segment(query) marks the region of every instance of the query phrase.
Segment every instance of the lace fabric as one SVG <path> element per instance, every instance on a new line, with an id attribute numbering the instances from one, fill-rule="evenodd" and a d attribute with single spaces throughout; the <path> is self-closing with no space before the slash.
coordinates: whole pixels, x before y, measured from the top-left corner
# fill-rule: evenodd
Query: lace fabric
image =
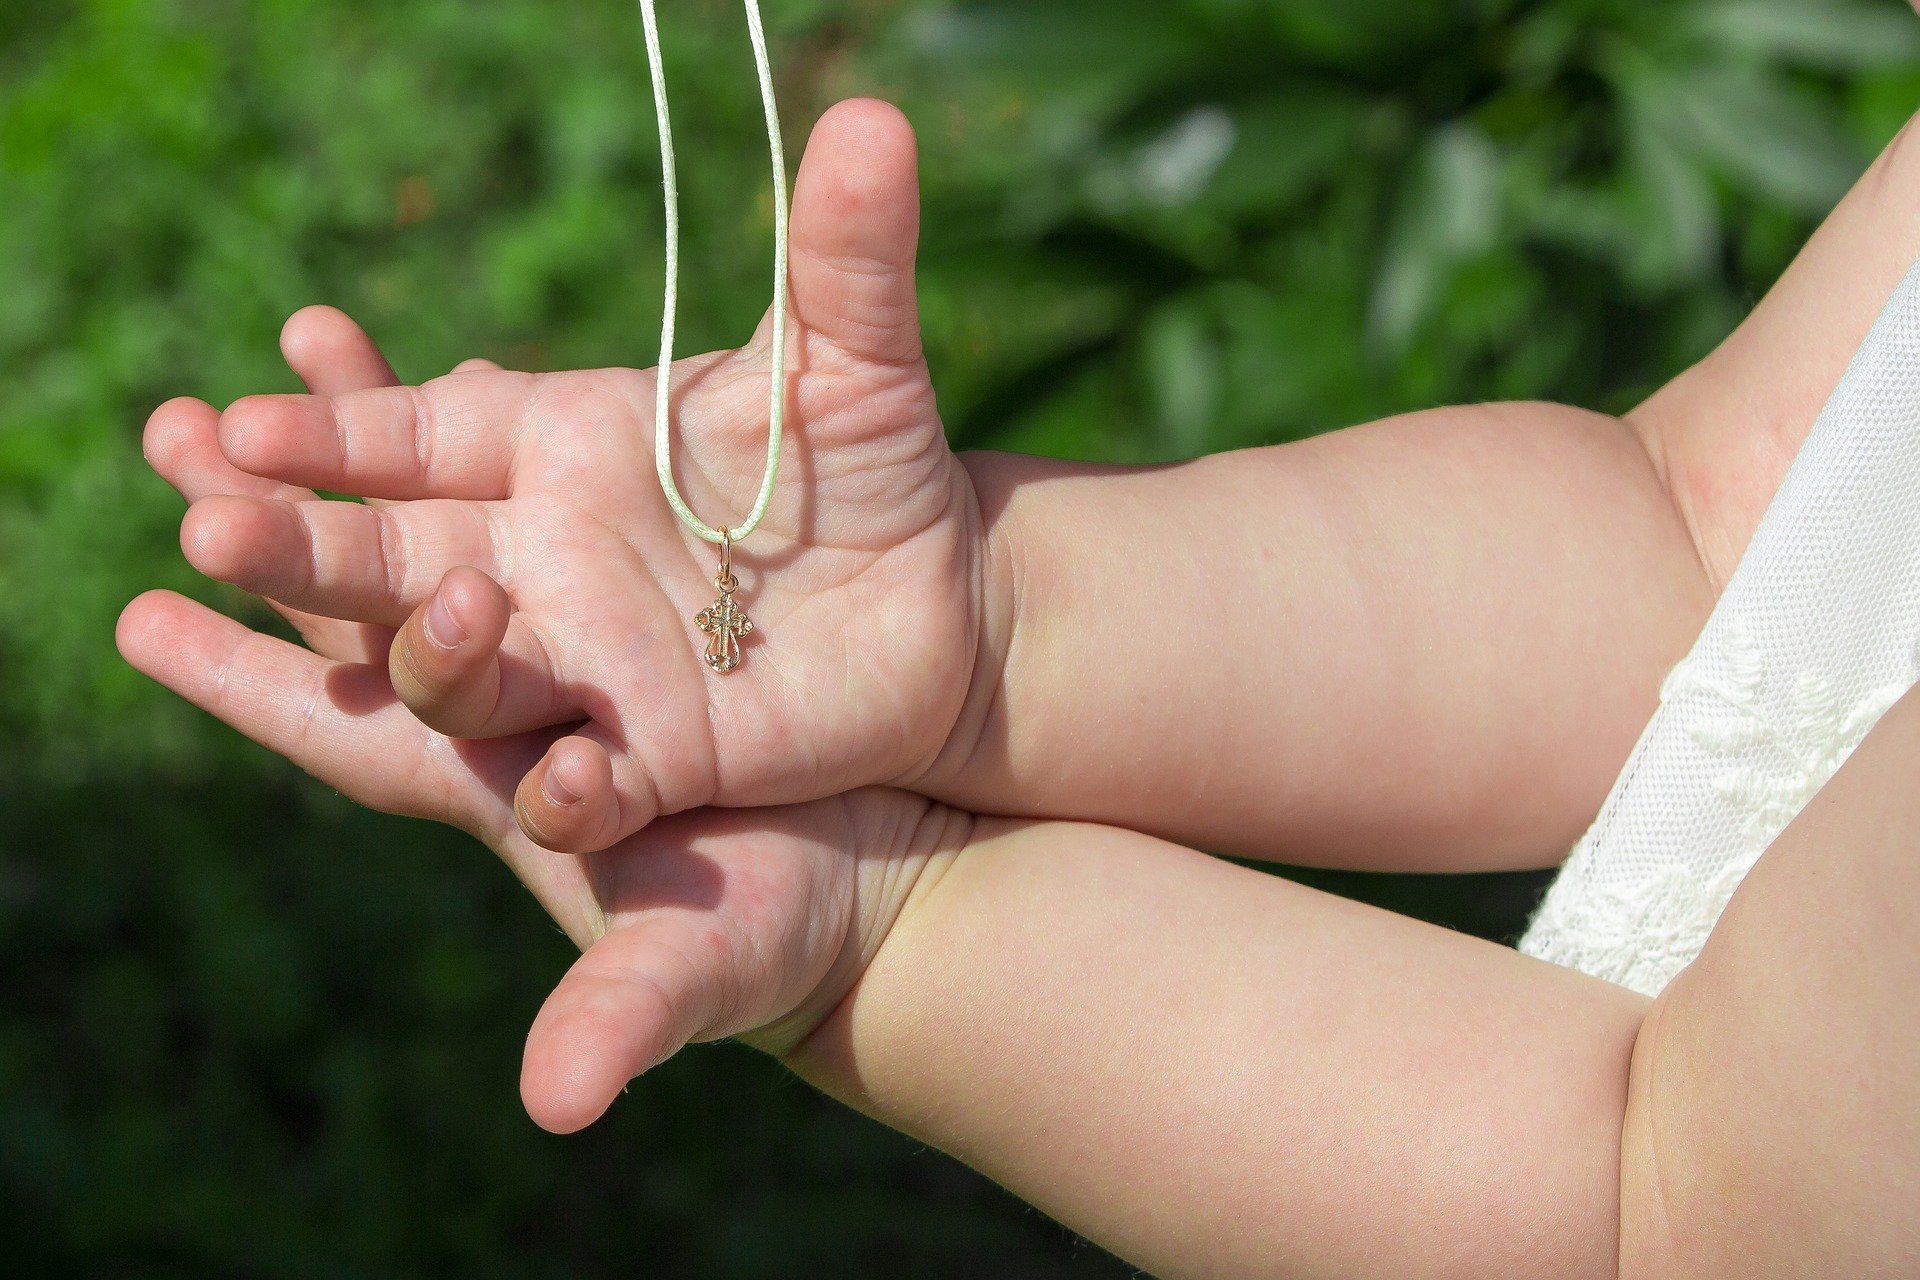
<path id="1" fill-rule="evenodd" d="M 1654 995 L 1697 955 L 1738 885 L 1770 844 L 1839 768 L 1884 712 L 1920 679 L 1920 264 L 1915 265 L 1893 294 L 1815 423 L 1694 648 L 1667 678 L 1658 707 L 1592 827 L 1576 847 L 1520 943 L 1523 951 Z"/>

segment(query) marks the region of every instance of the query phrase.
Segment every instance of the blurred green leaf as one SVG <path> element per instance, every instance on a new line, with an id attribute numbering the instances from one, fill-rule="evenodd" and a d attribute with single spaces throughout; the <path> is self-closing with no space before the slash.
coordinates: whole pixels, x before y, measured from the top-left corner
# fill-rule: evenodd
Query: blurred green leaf
<path id="1" fill-rule="evenodd" d="M 1832 115 L 1790 85 L 1738 67 L 1694 68 L 1657 73 L 1642 84 L 1648 116 L 1665 116 L 1672 139 L 1754 193 L 1809 214 L 1829 208 L 1860 172 L 1861 158 Z"/>
<path id="2" fill-rule="evenodd" d="M 1499 230 L 1501 211 L 1500 162 L 1491 141 L 1471 125 L 1456 123 L 1437 130 L 1420 151 L 1396 200 L 1373 293 L 1369 324 L 1370 337 L 1380 350 L 1398 351 L 1430 313 L 1449 276 L 1466 261 L 1492 247 Z"/>
<path id="3" fill-rule="evenodd" d="M 905 28 L 918 53 L 930 61 L 979 73 L 1018 77 L 1029 85 L 1048 89 L 1038 100 L 1074 110 L 1088 104 L 1107 106 L 1153 86 L 1172 69 L 1206 53 L 1201 33 L 1183 17 L 1180 6 L 1151 0 L 1052 0 L 1040 5 L 1021 0 L 972 0 L 968 3 L 915 6 Z"/>
<path id="4" fill-rule="evenodd" d="M 1160 427 L 1172 457 L 1190 456 L 1204 447 L 1222 406 L 1222 362 L 1219 341 L 1211 331 L 1208 313 L 1191 299 L 1164 304 L 1147 319 L 1142 336 L 1144 363 Z"/>
<path id="5" fill-rule="evenodd" d="M 1292 92 L 1268 93 L 1241 102 L 1232 109 L 1233 141 L 1200 198 L 1215 213 L 1236 218 L 1271 217 L 1315 188 L 1338 180 L 1345 169 L 1364 154 L 1370 105 L 1363 97 L 1337 89 L 1309 85 Z"/>
<path id="6" fill-rule="evenodd" d="M 1628 122 L 1628 186 L 1636 206 L 1645 210 L 1645 235 L 1637 237 L 1622 259 L 1630 281 L 1644 289 L 1667 283 L 1703 279 L 1722 240 L 1713 191 L 1703 172 L 1691 163 L 1653 123 L 1635 117 Z"/>
<path id="7" fill-rule="evenodd" d="M 1920 52 L 1920 24 L 1909 7 L 1890 0 L 1720 0 L 1683 9 L 1699 37 L 1765 58 L 1777 58 L 1842 72 L 1910 63 Z"/>

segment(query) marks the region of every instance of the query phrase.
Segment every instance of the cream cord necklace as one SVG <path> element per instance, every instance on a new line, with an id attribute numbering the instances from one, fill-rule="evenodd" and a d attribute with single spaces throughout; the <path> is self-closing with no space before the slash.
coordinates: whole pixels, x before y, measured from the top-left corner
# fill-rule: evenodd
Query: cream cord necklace
<path id="1" fill-rule="evenodd" d="M 704 660 L 715 673 L 727 674 L 740 664 L 740 639 L 753 631 L 753 623 L 732 599 L 739 585 L 732 572 L 732 546 L 755 531 L 770 505 L 779 469 L 786 391 L 788 236 L 788 197 L 784 155 L 768 53 L 758 0 L 744 0 L 764 111 L 773 173 L 774 281 L 771 311 L 770 390 L 766 460 L 758 495 L 748 516 L 736 527 L 712 527 L 694 513 L 675 485 L 671 458 L 670 383 L 677 306 L 679 259 L 679 202 L 674 151 L 656 13 L 656 0 L 640 0 L 660 145 L 665 212 L 665 284 L 655 410 L 655 462 L 661 489 L 680 522 L 697 535 L 720 548 L 720 567 L 713 582 L 720 595 L 695 617 L 695 625 L 709 637 Z"/>

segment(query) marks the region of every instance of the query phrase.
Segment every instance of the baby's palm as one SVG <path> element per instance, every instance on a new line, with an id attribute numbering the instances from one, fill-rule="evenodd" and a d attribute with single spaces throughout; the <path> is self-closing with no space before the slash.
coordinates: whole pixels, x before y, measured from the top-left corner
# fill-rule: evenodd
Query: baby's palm
<path id="1" fill-rule="evenodd" d="M 736 555 L 740 602 L 756 624 L 738 669 L 723 678 L 708 670 L 694 616 L 714 599 L 714 552 L 685 535 L 657 488 L 646 421 L 652 377 L 623 371 L 557 377 L 534 384 L 526 426 L 528 445 L 508 507 L 514 603 L 568 686 L 558 701 L 590 718 L 617 762 L 631 757 L 636 775 L 615 774 L 623 795 L 642 785 L 657 792 L 660 809 L 811 799 L 862 784 L 897 779 L 928 766 L 948 738 L 973 672 L 980 575 L 980 521 L 970 482 L 947 449 L 924 367 L 853 361 L 806 341 L 798 386 L 794 456 L 767 520 Z M 692 376 L 680 415 L 680 482 L 694 508 L 716 523 L 753 491 L 761 463 L 766 370 L 754 355 L 708 361 Z"/>
<path id="2" fill-rule="evenodd" d="M 709 804 L 776 804 L 914 776 L 932 765 L 947 742 L 971 683 L 980 622 L 982 526 L 970 482 L 947 449 L 920 350 L 910 274 L 917 212 L 910 135 L 886 109 L 860 103 L 829 114 L 803 167 L 794 214 L 794 336 L 786 468 L 765 522 L 738 551 L 739 601 L 757 624 L 738 670 L 722 678 L 707 670 L 693 616 L 713 599 L 713 550 L 682 531 L 659 490 L 653 469 L 652 373 L 616 370 L 537 375 L 471 367 L 420 388 L 245 400 L 225 414 L 218 435 L 227 459 L 252 476 L 390 500 L 374 506 L 226 493 L 197 502 L 182 533 L 190 557 L 207 572 L 314 615 L 402 627 L 394 668 L 399 692 L 428 725 L 463 738 L 501 738 L 563 724 L 582 725 L 522 785 L 522 816 L 556 848 L 599 848 L 659 815 Z M 749 505 L 763 465 L 768 369 L 764 339 L 740 351 L 675 367 L 675 469 L 690 504 L 714 524 L 728 523 Z M 456 644 L 429 644 L 426 604 L 450 569 L 482 570 L 505 594 L 443 592 Z M 538 783 L 559 777 L 563 796 L 605 790 L 572 815 Z"/>
<path id="3" fill-rule="evenodd" d="M 469 372 L 424 393 L 425 399 L 518 401 L 519 444 L 505 501 L 435 509 L 435 521 L 488 527 L 492 564 L 467 556 L 508 588 L 516 613 L 505 639 L 497 699 L 483 724 L 440 720 L 433 696 L 401 687 L 426 722 L 464 736 L 499 736 L 577 719 L 610 756 L 624 834 L 655 815 L 712 803 L 761 804 L 816 798 L 863 784 L 904 778 L 928 766 L 948 739 L 972 675 L 979 597 L 981 526 L 970 483 L 946 446 L 923 365 L 852 360 L 803 334 L 790 467 L 767 520 L 737 555 L 741 602 L 757 624 L 739 669 L 722 678 L 707 669 L 694 615 L 714 599 L 714 552 L 683 532 L 656 486 L 648 415 L 653 375 L 620 370 L 546 376 Z M 680 481 L 692 505 L 711 516 L 738 505 L 758 479 L 766 377 L 764 360 L 752 349 L 678 369 L 687 390 L 677 416 L 682 438 Z M 427 556 L 407 568 L 423 594 L 453 562 Z M 421 541 L 450 546 L 455 536 L 429 532 Z M 418 606 L 413 594 L 396 597 L 395 606 Z"/>

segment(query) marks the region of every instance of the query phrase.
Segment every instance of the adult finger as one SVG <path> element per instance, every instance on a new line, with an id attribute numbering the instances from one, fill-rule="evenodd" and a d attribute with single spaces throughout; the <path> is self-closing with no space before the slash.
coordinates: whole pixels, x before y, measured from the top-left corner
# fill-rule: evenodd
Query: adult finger
<path id="1" fill-rule="evenodd" d="M 477 797 L 454 784 L 428 755 L 433 735 L 395 699 L 380 668 L 332 662 L 293 644 L 254 631 L 202 605 L 170 592 L 152 591 L 136 599 L 124 610 L 115 633 L 120 652 L 135 668 L 361 804 L 388 812 L 450 821 L 471 816 Z"/>
<path id="2" fill-rule="evenodd" d="M 605 914 L 581 860 L 538 848 L 517 837 L 502 794 L 540 741 L 451 744 L 425 727 L 396 699 L 380 667 L 331 662 L 295 645 L 250 630 L 225 616 L 172 593 L 155 590 L 135 599 L 122 614 L 115 635 L 121 653 L 135 668 L 357 802 L 386 812 L 434 819 L 464 828 L 490 843 L 563 929 L 583 947 L 605 931 Z"/>

